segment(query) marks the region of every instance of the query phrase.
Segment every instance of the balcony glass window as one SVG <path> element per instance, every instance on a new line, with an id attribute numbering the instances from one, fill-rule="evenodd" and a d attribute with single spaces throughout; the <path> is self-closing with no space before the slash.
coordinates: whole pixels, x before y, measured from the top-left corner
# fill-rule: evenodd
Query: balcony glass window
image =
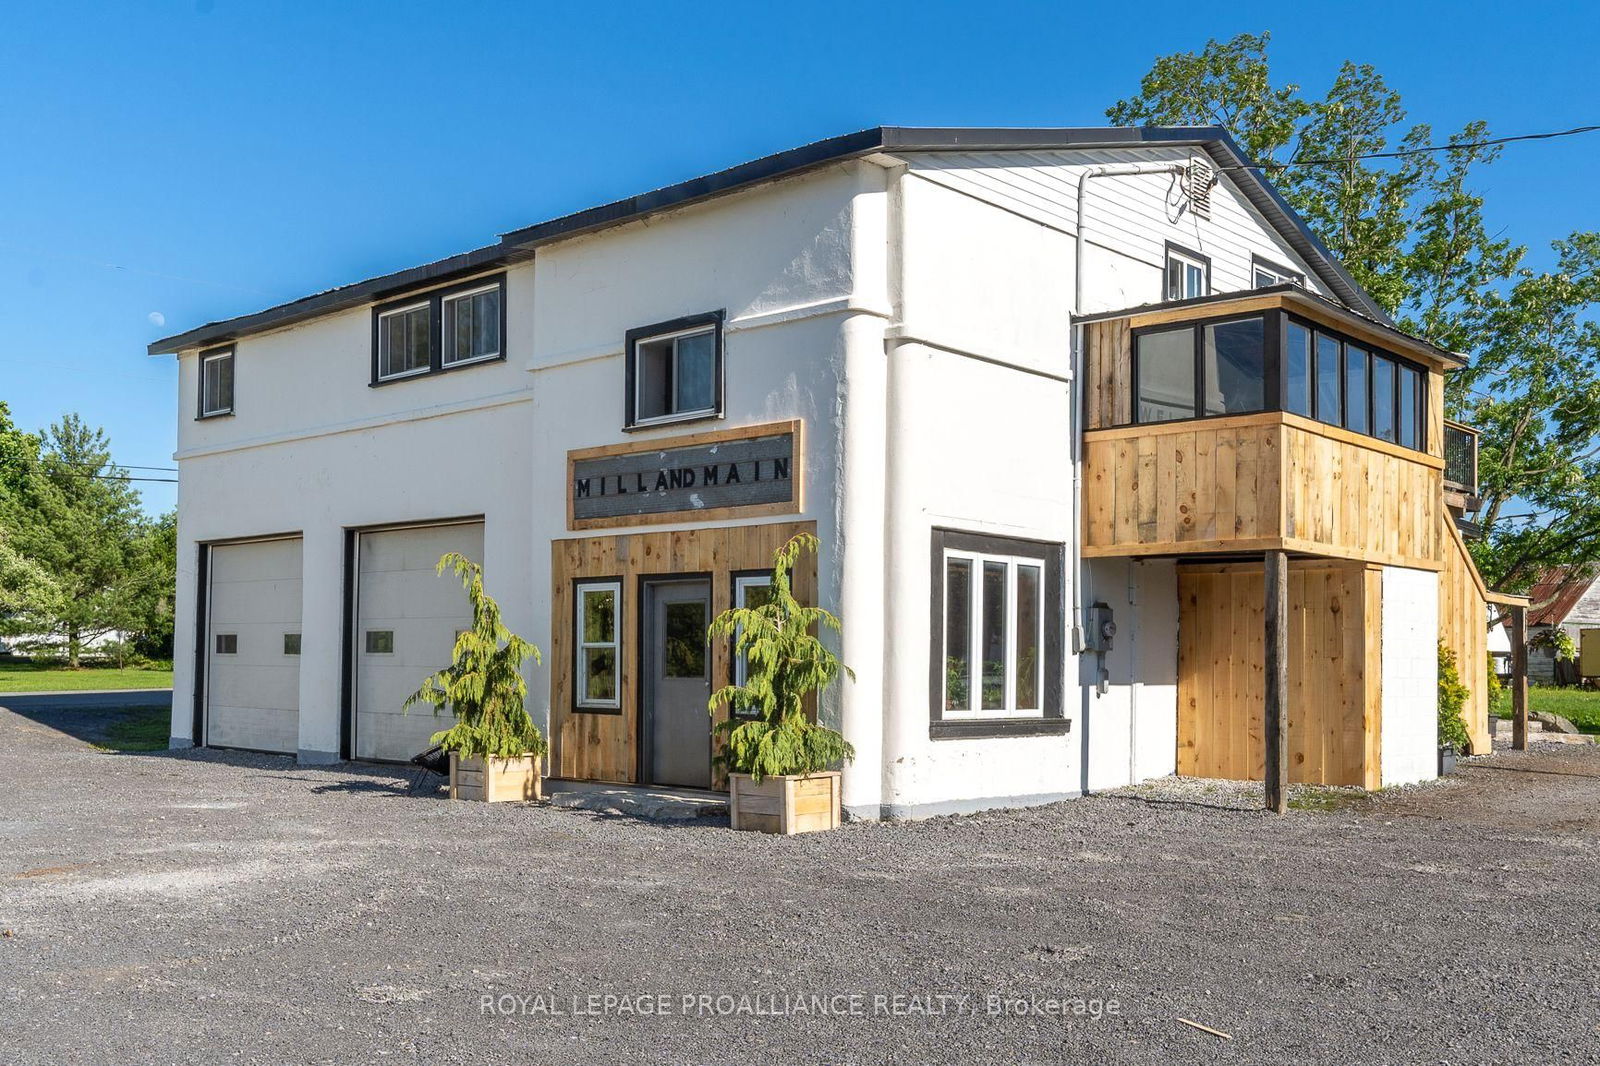
<path id="1" fill-rule="evenodd" d="M 1370 433 L 1370 423 L 1368 403 L 1368 380 L 1369 368 L 1368 351 L 1347 343 L 1345 347 L 1345 413 L 1344 428 L 1361 433 Z"/>
<path id="2" fill-rule="evenodd" d="M 1264 319 L 1257 317 L 1248 319 L 1204 326 L 1203 369 L 1205 384 L 1205 415 L 1234 414 L 1260 411 L 1265 408 L 1265 374 Z"/>
<path id="3" fill-rule="evenodd" d="M 1316 336 L 1316 416 L 1319 420 L 1334 425 L 1341 425 L 1343 421 L 1342 388 L 1342 364 L 1341 345 L 1337 338 L 1318 332 Z"/>
<path id="4" fill-rule="evenodd" d="M 1148 333 L 1139 336 L 1136 343 L 1138 406 L 1136 417 L 1139 422 L 1154 422 L 1195 417 L 1196 411 L 1196 374 L 1193 327 L 1187 326 L 1176 329 Z"/>
<path id="5" fill-rule="evenodd" d="M 1287 324 L 1284 351 L 1285 410 L 1308 417 L 1312 416 L 1312 331 L 1300 324 L 1292 321 Z"/>
<path id="6" fill-rule="evenodd" d="M 1420 448 L 1420 436 L 1418 430 L 1421 423 L 1420 397 L 1422 391 L 1419 384 L 1420 372 L 1413 368 L 1401 365 L 1398 369 L 1398 443 L 1405 447 L 1415 449 Z"/>
<path id="7" fill-rule="evenodd" d="M 1397 419 L 1396 404 L 1397 400 L 1396 367 L 1394 360 L 1374 353 L 1372 364 L 1372 434 L 1382 440 L 1395 442 L 1397 438 Z"/>

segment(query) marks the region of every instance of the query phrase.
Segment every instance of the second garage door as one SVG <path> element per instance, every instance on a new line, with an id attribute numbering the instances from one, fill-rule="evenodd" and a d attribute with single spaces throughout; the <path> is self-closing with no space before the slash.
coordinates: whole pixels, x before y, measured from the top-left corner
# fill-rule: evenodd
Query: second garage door
<path id="1" fill-rule="evenodd" d="M 475 562 L 482 563 L 483 523 L 466 523 L 374 531 L 360 534 L 358 549 L 357 627 L 355 634 L 356 690 L 353 753 L 360 760 L 404 761 L 427 748 L 432 734 L 452 724 L 447 716 L 435 716 L 428 705 L 413 706 L 408 714 L 403 711 L 404 701 L 428 675 L 448 665 L 457 634 L 471 625 L 470 605 L 459 579 L 451 572 L 435 574 L 441 555 L 457 551 Z"/>

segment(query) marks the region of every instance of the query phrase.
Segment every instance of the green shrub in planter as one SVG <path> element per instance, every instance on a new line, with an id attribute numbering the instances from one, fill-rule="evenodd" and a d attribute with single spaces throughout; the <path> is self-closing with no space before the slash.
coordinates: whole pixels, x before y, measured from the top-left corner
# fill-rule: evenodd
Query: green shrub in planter
<path id="1" fill-rule="evenodd" d="M 770 599 L 759 605 L 728 610 L 710 623 L 709 639 L 733 639 L 735 657 L 744 656 L 748 664 L 745 685 L 729 685 L 713 694 L 708 704 L 712 711 L 725 704 L 733 713 L 717 727 L 726 740 L 717 761 L 729 774 L 747 774 L 758 783 L 765 777 L 816 773 L 854 759 L 854 749 L 838 731 L 813 723 L 804 711 L 806 696 L 823 691 L 842 675 L 855 676 L 812 632 L 821 626 L 839 631 L 841 621 L 825 609 L 802 605 L 793 596 L 790 574 L 802 551 L 817 552 L 820 541 L 810 533 L 798 533 L 775 552 Z"/>
<path id="2" fill-rule="evenodd" d="M 449 709 L 457 724 L 432 736 L 431 742 L 464 758 L 483 757 L 518 758 L 525 755 L 543 756 L 549 750 L 545 739 L 526 711 L 527 686 L 520 669 L 527 658 L 540 662 L 539 649 L 510 631 L 503 623 L 497 602 L 484 591 L 481 567 L 455 552 L 442 556 L 437 568 L 439 575 L 452 568 L 461 579 L 472 606 L 473 625 L 456 639 L 451 665 L 425 679 L 420 689 L 405 700 L 405 710 L 417 703 L 431 704 L 436 715 Z"/>

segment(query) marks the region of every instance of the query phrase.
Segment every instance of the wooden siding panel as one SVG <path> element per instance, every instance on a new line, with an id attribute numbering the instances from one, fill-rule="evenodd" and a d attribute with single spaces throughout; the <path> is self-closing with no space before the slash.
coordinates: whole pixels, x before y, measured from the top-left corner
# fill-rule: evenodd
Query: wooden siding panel
<path id="1" fill-rule="evenodd" d="M 634 784 L 638 778 L 639 641 L 640 577 L 679 574 L 710 575 L 713 614 L 730 607 L 733 572 L 770 568 L 773 552 L 798 531 L 815 531 L 813 522 L 783 522 L 712 528 L 576 538 L 552 542 L 551 729 L 551 771 L 554 777 Z M 588 713 L 574 709 L 574 581 L 587 578 L 621 580 L 622 588 L 621 644 L 619 690 L 621 713 Z M 712 688 L 721 688 L 730 678 L 731 655 L 725 641 L 711 644 Z M 796 596 L 807 602 L 816 602 L 815 558 L 809 557 L 794 577 Z M 720 774 L 713 786 L 726 788 Z"/>
<path id="2" fill-rule="evenodd" d="M 1378 779 L 1377 692 L 1382 676 L 1374 620 L 1380 612 L 1378 572 L 1362 565 L 1294 560 L 1290 572 L 1289 776 L 1292 782 L 1373 787 Z M 1182 775 L 1257 780 L 1264 776 L 1263 720 L 1265 704 L 1264 578 L 1259 566 L 1233 564 L 1180 567 L 1178 771 Z"/>

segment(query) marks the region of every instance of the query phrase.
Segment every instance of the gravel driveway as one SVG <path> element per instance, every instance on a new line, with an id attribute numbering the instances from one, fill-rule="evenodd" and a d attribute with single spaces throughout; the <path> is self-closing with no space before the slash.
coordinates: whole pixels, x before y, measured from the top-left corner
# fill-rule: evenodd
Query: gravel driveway
<path id="1" fill-rule="evenodd" d="M 358 768 L 299 769 L 286 759 L 206 753 L 123 755 L 100 752 L 45 725 L 0 709 L 0 768 L 8 784 L 0 825 L 0 1060 L 8 1062 L 918 1063 L 1175 1062 L 1590 1062 L 1600 1052 L 1596 829 L 1600 822 L 1600 753 L 1590 746 L 1498 755 L 1443 783 L 1365 799 L 1336 796 L 1277 819 L 1249 809 L 1240 789 L 1179 782 L 1031 810 L 891 825 L 853 824 L 836 833 L 784 840 L 732 832 L 717 822 L 664 825 L 540 807 L 472 805 L 406 794 L 404 777 Z M 1181 1017 L 1232 1035 L 1228 1040 L 1178 1022 Z"/>

